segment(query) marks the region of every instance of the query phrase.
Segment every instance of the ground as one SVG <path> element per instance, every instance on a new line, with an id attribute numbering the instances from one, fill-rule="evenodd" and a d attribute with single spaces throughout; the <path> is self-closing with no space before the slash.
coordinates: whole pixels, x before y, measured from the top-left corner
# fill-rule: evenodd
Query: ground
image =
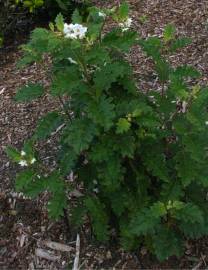
<path id="1" fill-rule="evenodd" d="M 16 104 L 13 99 L 18 87 L 28 82 L 43 82 L 46 87 L 49 83 L 47 78 L 48 62 L 43 66 L 34 65 L 21 71 L 16 68 L 16 64 L 21 55 L 16 45 L 0 50 L 0 222 L 0 268 L 5 269 L 34 269 L 38 268 L 49 269 L 65 269 L 74 263 L 76 234 L 69 241 L 65 221 L 53 222 L 48 219 L 44 204 L 46 195 L 41 196 L 38 200 L 32 201 L 24 198 L 15 193 L 13 187 L 14 177 L 19 168 L 9 161 L 4 151 L 7 145 L 12 145 L 20 149 L 25 139 L 29 138 L 32 133 L 39 118 L 47 112 L 58 106 L 58 102 L 53 100 L 47 95 L 38 101 L 27 104 Z M 191 45 L 169 59 L 173 64 L 182 63 L 191 64 L 199 69 L 203 73 L 199 83 L 206 86 L 208 78 L 208 0 L 129 0 L 133 22 L 133 27 L 144 37 L 151 35 L 161 35 L 164 26 L 168 23 L 174 23 L 177 29 L 177 35 L 191 37 L 193 41 Z M 80 261 L 81 269 L 102 269 L 107 268 L 130 269 L 144 269 L 189 268 L 193 269 L 206 268 L 208 263 L 208 239 L 202 239 L 196 242 L 187 242 L 185 255 L 180 260 L 172 258 L 163 263 L 158 263 L 155 258 L 147 254 L 146 250 L 142 249 L 133 254 L 124 252 L 116 246 L 101 246 L 94 242 L 86 226 L 85 232 L 80 232 L 81 241 L 80 248 Z M 138 79 L 138 84 L 142 91 L 157 87 L 157 81 L 145 82 L 144 78 L 148 78 L 152 75 L 151 62 L 141 52 L 138 48 L 134 48 L 129 57 L 135 69 L 135 73 Z M 70 246 L 71 251 L 51 250 L 43 240 L 54 241 Z M 46 161 L 50 163 L 51 151 L 50 140 L 39 146 Z M 37 254 L 37 248 L 48 251 L 52 257 L 48 260 L 40 258 Z M 107 6 L 119 1 L 96 1 L 97 4 Z"/>

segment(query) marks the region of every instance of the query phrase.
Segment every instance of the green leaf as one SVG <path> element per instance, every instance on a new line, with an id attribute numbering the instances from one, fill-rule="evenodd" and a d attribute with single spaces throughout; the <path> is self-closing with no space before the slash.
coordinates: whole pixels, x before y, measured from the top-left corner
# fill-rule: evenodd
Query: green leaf
<path id="1" fill-rule="evenodd" d="M 138 36 L 136 32 L 131 31 L 127 31 L 123 32 L 116 30 L 112 30 L 111 32 L 107 33 L 104 37 L 102 41 L 104 46 L 105 46 L 108 48 L 116 49 L 116 50 L 124 52 L 129 52 L 130 48 L 135 44 Z"/>
<path id="2" fill-rule="evenodd" d="M 99 178 L 102 185 L 108 194 L 108 192 L 115 192 L 119 189 L 124 177 L 125 168 L 122 165 L 122 161 L 119 155 L 113 154 L 108 156 L 108 160 L 105 160 L 107 161 L 101 163 L 100 167 L 97 168 L 98 174 L 98 178 Z"/>
<path id="3" fill-rule="evenodd" d="M 142 159 L 145 165 L 147 170 L 152 173 L 152 175 L 157 177 L 161 180 L 167 182 L 169 181 L 169 176 L 167 164 L 163 150 L 162 146 L 161 146 L 158 141 L 158 144 L 152 145 L 149 147 L 146 146 L 146 150 L 142 155 Z"/>
<path id="4" fill-rule="evenodd" d="M 61 32 L 63 32 L 64 26 L 64 19 L 62 14 L 60 13 L 59 13 L 56 18 L 55 21 L 57 29 Z"/>
<path id="5" fill-rule="evenodd" d="M 35 181 L 30 182 L 24 189 L 23 191 L 25 195 L 31 198 L 35 198 L 41 193 L 45 191 L 46 191 L 47 187 L 47 179 L 45 178 L 38 178 L 36 177 Z"/>
<path id="6" fill-rule="evenodd" d="M 163 38 L 166 43 L 172 40 L 173 38 L 174 40 L 176 30 L 174 25 L 170 24 L 166 25 L 166 26 L 164 30 L 163 37 Z"/>
<path id="7" fill-rule="evenodd" d="M 82 22 L 82 16 L 80 14 L 78 9 L 75 9 L 72 15 L 72 21 L 75 25 L 75 23 L 81 24 Z"/>
<path id="8" fill-rule="evenodd" d="M 9 146 L 7 146 L 6 149 L 6 153 L 9 158 L 13 161 L 18 162 L 21 160 L 21 155 L 19 151 L 13 147 Z"/>
<path id="9" fill-rule="evenodd" d="M 47 209 L 48 207 L 48 213 L 50 218 L 57 220 L 62 216 L 64 215 L 64 208 L 66 207 L 67 203 L 66 197 L 64 193 L 61 192 L 61 193 L 58 192 L 54 194 L 53 195 L 49 201 L 48 204 Z"/>
<path id="10" fill-rule="evenodd" d="M 182 152 L 180 152 L 175 156 L 176 166 L 176 170 L 179 177 L 183 186 L 185 187 L 189 185 L 197 176 L 196 165 L 197 165 L 196 162 L 187 155 L 187 151 L 186 153 Z"/>
<path id="11" fill-rule="evenodd" d="M 175 256 L 179 257 L 183 254 L 184 248 L 182 244 L 182 241 L 181 236 L 176 233 L 171 229 L 164 226 L 160 226 L 160 227 L 157 231 L 157 232 L 153 237 L 153 245 L 156 256 L 157 256 L 158 260 L 162 261 L 167 259 L 171 256 L 175 255 Z"/>
<path id="12" fill-rule="evenodd" d="M 196 78 L 200 77 L 201 74 L 200 73 L 198 70 L 191 66 L 185 65 L 181 66 L 180 66 L 175 69 L 174 74 L 175 76 L 180 77 L 187 77 Z"/>
<path id="13" fill-rule="evenodd" d="M 35 172 L 33 170 L 29 169 L 28 169 L 26 170 L 25 170 L 19 173 L 16 178 L 16 184 L 15 182 L 16 190 L 18 191 L 22 191 L 25 189 L 23 188 L 27 188 L 28 185 L 33 182 L 33 181 L 36 176 Z"/>
<path id="14" fill-rule="evenodd" d="M 117 128 L 116 132 L 119 134 L 120 132 L 121 134 L 128 131 L 130 129 L 131 125 L 128 120 L 124 118 L 120 118 L 117 124 Z"/>
<path id="15" fill-rule="evenodd" d="M 80 73 L 77 67 L 74 66 L 68 67 L 63 70 L 61 70 L 56 73 L 55 73 L 51 87 L 51 93 L 53 96 L 57 96 L 65 94 L 65 93 L 70 94 L 72 93 L 72 91 L 78 88 L 80 84 L 81 78 Z"/>
<path id="16" fill-rule="evenodd" d="M 89 118 L 96 124 L 97 124 L 103 127 L 106 131 L 110 129 L 112 127 L 114 118 L 115 118 L 114 106 L 112 98 L 106 98 L 105 96 L 101 96 L 100 100 L 98 102 L 96 101 L 92 101 L 89 105 L 87 109 Z"/>
<path id="17" fill-rule="evenodd" d="M 172 42 L 170 46 L 170 52 L 174 52 L 181 48 L 185 47 L 190 44 L 191 44 L 192 40 L 189 38 L 183 37 L 185 38 L 180 38 L 173 41 Z"/>
<path id="18" fill-rule="evenodd" d="M 72 147 L 68 147 L 64 145 L 61 150 L 58 157 L 59 161 L 59 165 L 61 170 L 61 174 L 66 175 L 70 173 L 74 167 L 76 163 L 77 159 L 77 155 L 74 151 Z"/>
<path id="19" fill-rule="evenodd" d="M 128 65 L 126 63 L 122 62 L 115 62 L 102 67 L 102 69 L 95 72 L 94 76 L 94 80 L 95 86 L 99 91 L 104 90 L 108 90 L 113 82 L 116 82 L 119 77 L 121 77 L 121 78 L 125 75 L 129 73 L 130 69 Z"/>
<path id="20" fill-rule="evenodd" d="M 63 116 L 58 113 L 59 112 L 54 111 L 52 112 L 50 112 L 40 120 L 39 121 L 38 125 L 35 132 L 34 137 L 38 139 L 44 139 L 51 135 L 51 133 L 57 129 L 64 121 Z"/>
<path id="21" fill-rule="evenodd" d="M 108 240 L 108 220 L 104 205 L 99 201 L 99 199 L 91 197 L 87 197 L 84 202 L 85 205 L 91 217 L 92 221 L 93 230 L 96 236 L 99 241 L 104 241 Z"/>
<path id="22" fill-rule="evenodd" d="M 180 221 L 180 222 L 191 223 L 202 223 L 204 222 L 204 218 L 202 212 L 198 206 L 193 204 L 194 203 L 187 203 L 183 205 L 185 206 L 175 212 L 174 217 Z"/>
<path id="23" fill-rule="evenodd" d="M 123 21 L 127 19 L 129 14 L 129 6 L 127 2 L 123 2 L 119 7 L 116 15 L 118 20 L 121 21 Z"/>
<path id="24" fill-rule="evenodd" d="M 55 0 L 58 4 L 59 6 L 62 10 L 67 12 L 68 10 L 67 5 L 61 0 Z"/>
<path id="25" fill-rule="evenodd" d="M 75 154 L 79 154 L 84 150 L 88 149 L 89 145 L 92 141 L 93 139 L 98 133 L 97 129 L 94 124 L 90 120 L 86 119 L 76 119 L 70 124 L 66 128 L 64 132 L 63 137 L 64 142 L 73 148 Z"/>
<path id="26" fill-rule="evenodd" d="M 147 208 L 141 209 L 135 214 L 131 223 L 131 232 L 139 236 L 141 235 L 145 235 L 149 233 L 154 233 L 161 221 L 161 217 L 165 216 L 167 212 L 164 204 L 165 203 L 160 202 L 154 203 L 151 207 Z"/>
<path id="27" fill-rule="evenodd" d="M 15 96 L 15 100 L 19 102 L 24 102 L 31 101 L 40 97 L 44 94 L 44 89 L 42 85 L 38 84 L 29 84 L 19 89 Z"/>
<path id="28" fill-rule="evenodd" d="M 154 61 L 161 61 L 161 53 L 162 45 L 161 40 L 157 37 L 150 37 L 145 40 L 140 39 L 138 42 L 138 43 L 146 53 L 148 57 L 149 56 L 152 57 Z"/>

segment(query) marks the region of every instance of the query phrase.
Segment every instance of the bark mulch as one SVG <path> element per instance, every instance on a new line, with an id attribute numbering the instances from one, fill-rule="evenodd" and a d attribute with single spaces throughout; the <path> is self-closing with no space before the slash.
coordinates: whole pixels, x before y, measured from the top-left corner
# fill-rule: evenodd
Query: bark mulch
<path id="1" fill-rule="evenodd" d="M 14 182 L 14 177 L 19 168 L 10 162 L 5 153 L 5 146 L 12 145 L 21 149 L 24 140 L 31 136 L 38 120 L 42 115 L 58 106 L 58 102 L 46 95 L 42 98 L 29 104 L 16 104 L 13 99 L 18 87 L 29 82 L 42 82 L 46 86 L 50 84 L 47 78 L 48 61 L 42 66 L 35 64 L 21 71 L 16 69 L 16 64 L 21 55 L 19 51 L 15 49 L 7 51 L 1 51 L 0 60 L 0 269 L 71 269 L 74 261 L 76 246 L 76 233 L 69 241 L 65 221 L 53 222 L 48 220 L 45 205 L 47 194 L 43 194 L 39 199 L 32 201 L 14 192 L 13 186 Z M 164 26 L 168 23 L 175 23 L 178 35 L 191 37 L 193 41 L 191 45 L 169 58 L 174 65 L 181 63 L 192 64 L 200 70 L 203 75 L 199 83 L 206 86 L 208 79 L 208 0 L 129 0 L 133 22 L 133 26 L 143 38 L 152 35 L 161 35 Z M 160 264 L 143 248 L 135 253 L 127 253 L 115 246 L 101 246 L 94 242 L 91 238 L 88 226 L 80 234 L 81 239 L 79 264 L 82 269 L 106 269 L 110 268 L 125 269 L 181 269 L 185 268 L 192 269 L 206 269 L 208 262 L 208 239 L 201 239 L 195 242 L 187 242 L 185 255 L 181 259 L 173 258 Z M 140 88 L 146 90 L 157 87 L 157 83 L 143 80 L 152 76 L 152 69 L 151 62 L 138 48 L 134 48 L 129 56 L 135 70 Z M 39 146 L 46 159 L 50 159 L 50 154 L 56 146 L 50 140 Z M 66 244 L 68 248 L 56 245 L 52 250 L 45 240 Z M 116 1 L 102 1 L 94 0 L 98 5 L 112 6 Z M 42 259 L 41 256 L 47 255 L 49 259 Z"/>

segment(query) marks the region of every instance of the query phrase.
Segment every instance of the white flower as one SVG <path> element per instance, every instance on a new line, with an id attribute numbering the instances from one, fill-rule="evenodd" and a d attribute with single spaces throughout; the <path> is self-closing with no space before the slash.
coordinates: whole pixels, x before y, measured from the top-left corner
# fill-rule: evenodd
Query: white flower
<path id="1" fill-rule="evenodd" d="M 182 102 L 182 107 L 181 112 L 184 113 L 186 112 L 187 107 L 188 103 L 185 101 Z"/>
<path id="2" fill-rule="evenodd" d="M 106 16 L 107 15 L 103 12 L 99 12 L 98 15 L 101 17 L 105 18 Z"/>
<path id="3" fill-rule="evenodd" d="M 78 63 L 73 59 L 70 57 L 67 59 L 71 62 L 69 63 L 76 64 Z"/>
<path id="4" fill-rule="evenodd" d="M 35 157 L 34 159 L 33 157 L 30 162 L 30 164 L 34 164 L 36 161 Z"/>
<path id="5" fill-rule="evenodd" d="M 18 164 L 23 167 L 26 166 L 28 166 L 28 164 L 26 160 L 20 160 Z"/>
<path id="6" fill-rule="evenodd" d="M 95 193 L 99 193 L 99 189 L 98 188 L 94 188 L 93 190 Z"/>
<path id="7" fill-rule="evenodd" d="M 64 30 L 63 31 L 65 35 L 66 38 L 77 39 L 82 39 L 84 38 L 87 31 L 87 27 L 84 26 L 80 24 L 66 24 L 65 22 L 64 26 Z"/>
<path id="8" fill-rule="evenodd" d="M 25 156 L 26 154 L 26 152 L 22 150 L 21 152 L 21 156 Z"/>
<path id="9" fill-rule="evenodd" d="M 119 25 L 122 29 L 122 31 L 127 31 L 130 27 L 132 23 L 132 19 L 130 18 L 127 19 L 127 20 L 121 23 L 119 23 Z"/>
<path id="10" fill-rule="evenodd" d="M 208 125 L 208 121 L 205 121 L 205 125 Z"/>

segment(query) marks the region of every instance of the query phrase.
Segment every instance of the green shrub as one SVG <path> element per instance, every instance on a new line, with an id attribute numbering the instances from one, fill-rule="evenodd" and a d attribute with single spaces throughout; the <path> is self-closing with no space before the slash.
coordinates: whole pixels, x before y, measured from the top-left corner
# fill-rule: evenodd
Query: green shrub
<path id="1" fill-rule="evenodd" d="M 79 227 L 89 216 L 94 234 L 99 241 L 107 241 L 111 239 L 113 231 L 126 249 L 136 249 L 142 243 L 162 261 L 172 255 L 180 256 L 183 252 L 185 240 L 198 238 L 207 234 L 208 230 L 207 190 L 208 184 L 207 148 L 208 128 L 208 90 L 188 81 L 200 77 L 199 71 L 188 65 L 172 67 L 166 59 L 169 54 L 190 43 L 188 38 L 175 38 L 175 29 L 171 24 L 166 27 L 162 38 L 154 37 L 140 39 L 137 34 L 129 29 L 131 21 L 128 17 L 128 6 L 124 4 L 117 8 L 101 10 L 94 7 L 90 9 L 89 17 L 84 22 L 76 9 L 73 15 L 73 24 L 65 25 L 61 14 L 57 16 L 55 25 L 50 24 L 51 31 L 39 28 L 33 31 L 29 44 L 22 46 L 26 54 L 19 64 L 20 66 L 42 60 L 45 54 L 50 55 L 52 62 L 50 95 L 60 100 L 60 110 L 50 112 L 40 120 L 32 138 L 24 146 L 22 151 L 9 147 L 6 152 L 17 163 L 26 168 L 17 175 L 16 190 L 24 192 L 27 196 L 34 197 L 46 190 L 51 194 L 48 209 L 50 217 L 57 219 L 63 214 L 63 209 L 69 207 L 74 223 Z M 150 91 L 147 96 L 137 88 L 132 68 L 126 59 L 126 55 L 134 44 L 139 45 L 153 61 L 155 66 L 155 75 L 161 86 L 162 91 Z M 36 151 L 36 142 L 52 136 L 59 131 L 59 150 L 56 157 L 56 168 L 52 171 L 46 167 Z M 43 96 L 46 90 L 41 85 L 31 84 L 20 89 L 16 96 L 17 102 L 24 102 Z M 83 196 L 77 199 L 76 207 L 69 206 L 65 194 L 81 185 L 84 189 Z M 102 33 L 108 15 L 118 24 L 110 32 Z M 74 176 L 74 182 L 64 181 L 72 171 Z"/>

